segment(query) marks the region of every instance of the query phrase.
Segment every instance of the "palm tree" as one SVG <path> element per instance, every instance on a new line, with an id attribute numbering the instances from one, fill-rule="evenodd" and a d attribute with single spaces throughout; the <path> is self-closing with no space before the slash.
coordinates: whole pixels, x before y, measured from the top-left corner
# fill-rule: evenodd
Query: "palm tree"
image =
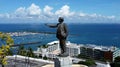
<path id="1" fill-rule="evenodd" d="M 30 57 L 34 57 L 34 55 L 33 51 L 31 47 L 29 47 L 28 50 L 28 56 Z"/>
<path id="2" fill-rule="evenodd" d="M 18 50 L 18 55 L 23 55 L 24 56 L 26 52 L 24 46 L 22 45 L 21 44 Z"/>

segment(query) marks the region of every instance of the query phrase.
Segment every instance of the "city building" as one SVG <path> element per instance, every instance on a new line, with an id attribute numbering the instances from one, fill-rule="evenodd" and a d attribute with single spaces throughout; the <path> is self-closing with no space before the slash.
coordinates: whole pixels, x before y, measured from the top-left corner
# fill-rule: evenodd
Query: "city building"
<path id="1" fill-rule="evenodd" d="M 40 47 L 37 49 L 38 50 L 33 52 L 37 55 L 42 54 L 42 56 L 46 56 L 52 58 L 53 58 L 57 55 L 60 54 L 60 50 L 59 41 L 53 41 L 47 44 L 48 47 L 46 48 Z M 76 55 L 80 54 L 80 45 L 74 44 L 76 43 L 72 43 L 68 41 L 66 43 L 66 51 L 68 55 L 69 53 L 69 56 L 78 56 Z"/>
<path id="2" fill-rule="evenodd" d="M 113 61 L 115 57 L 120 56 L 120 49 L 114 50 L 117 48 L 113 47 L 109 47 L 101 46 L 97 46 L 93 44 L 78 44 L 72 43 L 69 41 L 67 41 L 66 44 L 66 51 L 68 55 L 69 53 L 69 56 L 74 57 L 74 56 L 78 56 L 79 54 L 83 56 L 88 58 L 92 58 L 98 60 L 104 60 Z M 60 50 L 59 41 L 53 41 L 47 44 L 47 47 L 40 47 L 36 50 L 38 51 L 34 51 L 35 54 L 39 56 L 40 55 L 42 55 L 42 57 L 46 56 L 50 58 L 52 58 L 56 57 L 56 55 L 60 54 Z"/>
<path id="3" fill-rule="evenodd" d="M 80 45 L 78 45 L 74 43 L 67 42 L 66 51 L 68 55 L 69 53 L 69 56 L 78 56 L 76 55 L 80 54 Z"/>
<path id="4" fill-rule="evenodd" d="M 113 54 L 114 50 L 113 47 L 97 46 L 92 44 L 88 44 L 86 45 L 85 45 L 81 47 L 80 48 L 80 54 L 88 58 L 92 58 L 98 60 L 106 60 L 113 61 Z"/>
<path id="5" fill-rule="evenodd" d="M 116 48 L 114 52 L 113 53 L 113 62 L 114 60 L 117 56 L 120 56 L 120 48 Z"/>

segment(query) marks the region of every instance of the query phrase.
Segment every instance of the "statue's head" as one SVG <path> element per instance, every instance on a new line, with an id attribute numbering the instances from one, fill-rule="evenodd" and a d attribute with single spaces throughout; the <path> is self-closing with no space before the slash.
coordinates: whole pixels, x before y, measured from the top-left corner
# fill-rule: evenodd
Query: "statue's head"
<path id="1" fill-rule="evenodd" d="M 63 17 L 59 17 L 58 21 L 61 23 L 65 20 L 64 19 Z"/>

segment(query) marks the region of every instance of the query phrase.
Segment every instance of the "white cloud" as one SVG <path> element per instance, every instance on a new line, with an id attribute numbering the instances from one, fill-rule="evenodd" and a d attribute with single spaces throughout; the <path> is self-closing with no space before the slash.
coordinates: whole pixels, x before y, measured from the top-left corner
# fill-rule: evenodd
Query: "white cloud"
<path id="1" fill-rule="evenodd" d="M 47 7 L 46 5 L 44 9 L 43 10 L 45 15 L 49 16 L 53 16 L 54 14 L 55 13 L 51 12 L 53 9 L 53 8 L 47 5 Z"/>
<path id="2" fill-rule="evenodd" d="M 6 13 L 4 14 L 0 14 L 0 18 L 10 18 L 10 14 Z"/>
<path id="3" fill-rule="evenodd" d="M 79 16 L 82 17 L 86 16 L 86 14 L 81 12 L 80 14 L 79 12 Z"/>
<path id="4" fill-rule="evenodd" d="M 27 8 L 23 7 L 20 7 L 17 9 L 16 10 L 13 14 L 15 14 L 11 16 L 14 18 L 30 18 L 39 17 L 41 13 L 41 11 L 40 7 L 36 5 L 33 3 L 34 4 L 30 4 L 32 5 Z"/>
<path id="5" fill-rule="evenodd" d="M 14 14 L 15 14 L 16 17 L 26 17 L 27 13 L 25 7 L 21 7 L 17 9 Z"/>
<path id="6" fill-rule="evenodd" d="M 34 4 L 34 3 L 32 4 L 31 5 L 31 6 L 27 8 L 28 15 L 40 15 L 41 11 L 40 7 Z"/>
<path id="7" fill-rule="evenodd" d="M 70 7 L 68 5 L 64 5 L 61 9 L 56 11 L 55 14 L 59 16 L 66 17 L 68 17 L 74 15 L 74 12 L 70 12 Z"/>
<path id="8" fill-rule="evenodd" d="M 20 7 L 15 10 L 15 12 L 11 13 L 0 14 L 0 20 L 1 18 L 12 19 L 10 18 L 15 19 L 19 19 L 23 21 L 23 20 L 38 21 L 51 21 L 49 20 L 55 21 L 57 20 L 59 16 L 65 17 L 65 21 L 76 22 L 85 22 L 83 23 L 89 22 L 93 22 L 97 23 L 104 22 L 112 22 L 116 21 L 116 16 L 112 15 L 113 16 L 107 16 L 95 13 L 91 14 L 82 12 L 75 12 L 70 10 L 70 6 L 66 5 L 64 5 L 60 8 L 57 8 L 59 9 L 55 11 L 52 9 L 54 9 L 53 7 L 46 5 L 43 9 L 39 8 L 41 7 L 37 5 L 33 3 L 34 4 L 32 4 L 28 7 Z"/>

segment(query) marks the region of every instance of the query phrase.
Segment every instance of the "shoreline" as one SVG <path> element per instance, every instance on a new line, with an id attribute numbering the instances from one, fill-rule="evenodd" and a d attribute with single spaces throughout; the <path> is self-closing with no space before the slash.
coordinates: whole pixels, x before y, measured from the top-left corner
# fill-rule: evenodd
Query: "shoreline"
<path id="1" fill-rule="evenodd" d="M 7 34 L 13 37 L 16 36 L 14 37 L 24 36 L 31 35 L 44 34 L 46 36 L 49 34 L 56 34 L 52 32 L 8 32 L 5 34 Z M 88 43 L 84 44 L 80 43 L 74 43 L 78 45 L 79 45 L 83 44 L 81 45 L 90 46 L 90 45 L 93 46 L 104 47 L 108 48 L 106 47 L 117 47 L 115 45 L 111 46 L 110 44 L 109 46 L 101 45 L 94 44 Z M 46 44 L 47 44 L 47 43 L 46 42 Z"/>

